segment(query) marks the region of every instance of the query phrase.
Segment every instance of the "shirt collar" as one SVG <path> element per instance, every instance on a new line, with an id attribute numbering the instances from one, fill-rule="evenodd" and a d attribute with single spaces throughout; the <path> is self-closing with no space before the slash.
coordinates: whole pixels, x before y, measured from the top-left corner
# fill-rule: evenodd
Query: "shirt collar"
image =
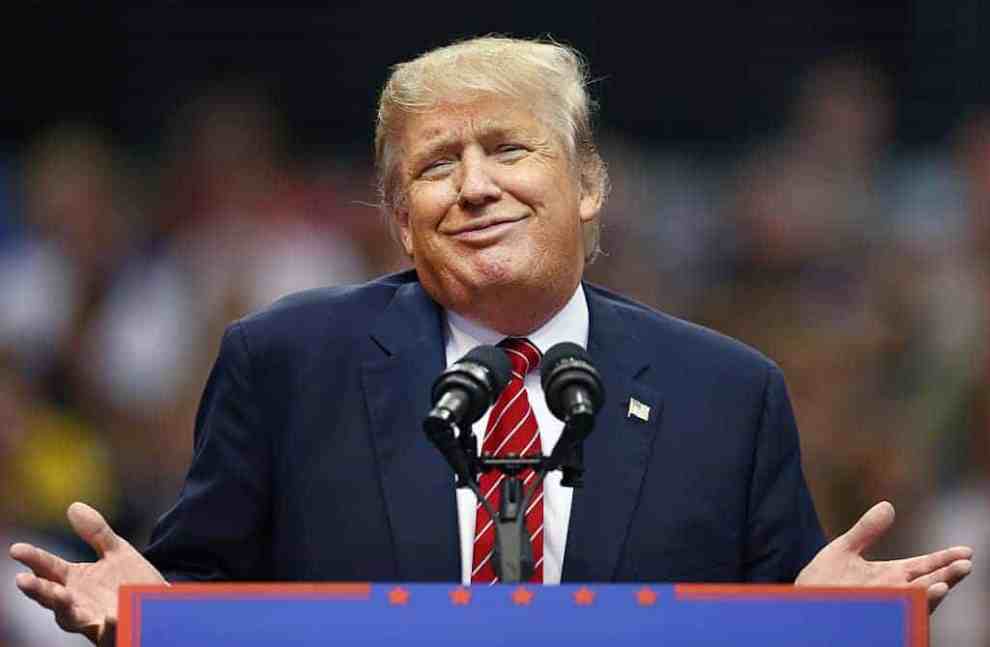
<path id="1" fill-rule="evenodd" d="M 589 311 L 583 287 L 580 282 L 573 295 L 563 308 L 540 328 L 526 336 L 544 355 L 552 346 L 565 341 L 576 343 L 583 347 L 587 347 L 589 324 Z M 478 345 L 495 345 L 507 336 L 449 310 L 445 310 L 447 342 L 447 365 L 452 364 Z"/>

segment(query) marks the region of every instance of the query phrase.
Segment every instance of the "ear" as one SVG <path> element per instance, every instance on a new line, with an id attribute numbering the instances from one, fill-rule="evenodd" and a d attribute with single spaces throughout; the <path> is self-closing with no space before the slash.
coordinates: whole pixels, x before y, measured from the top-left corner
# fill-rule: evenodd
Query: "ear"
<path id="1" fill-rule="evenodd" d="M 413 241 L 410 226 L 409 212 L 404 208 L 399 208 L 394 211 L 393 216 L 399 237 L 399 241 L 402 245 L 406 253 L 410 258 L 414 257 L 413 248 Z"/>
<path id="2" fill-rule="evenodd" d="M 592 221 L 597 218 L 601 209 L 602 202 L 600 196 L 585 192 L 581 196 L 579 204 L 579 217 L 582 223 L 587 223 Z"/>
<path id="3" fill-rule="evenodd" d="M 600 184 L 591 180 L 586 173 L 581 175 L 580 182 L 580 193 L 578 213 L 580 219 L 582 223 L 587 223 L 592 221 L 597 218 L 603 205 L 604 198 Z"/>

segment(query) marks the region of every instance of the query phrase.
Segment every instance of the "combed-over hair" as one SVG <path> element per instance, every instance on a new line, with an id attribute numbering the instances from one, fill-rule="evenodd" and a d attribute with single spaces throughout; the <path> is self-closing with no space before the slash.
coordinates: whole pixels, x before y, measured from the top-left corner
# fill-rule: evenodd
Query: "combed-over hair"
<path id="1" fill-rule="evenodd" d="M 594 144 L 591 121 L 595 105 L 587 92 L 588 78 L 587 67 L 581 55 L 574 49 L 551 41 L 527 40 L 496 36 L 486 36 L 467 40 L 432 50 L 412 60 L 394 66 L 380 96 L 375 137 L 376 162 L 380 205 L 389 216 L 394 229 L 396 212 L 403 200 L 396 140 L 406 115 L 431 111 L 441 103 L 467 103 L 487 94 L 520 99 L 533 106 L 535 114 L 559 139 L 579 175 L 583 190 L 597 193 L 603 203 L 609 188 L 607 170 Z M 599 252 L 600 223 L 598 216 L 584 226 L 586 260 L 592 260 Z"/>

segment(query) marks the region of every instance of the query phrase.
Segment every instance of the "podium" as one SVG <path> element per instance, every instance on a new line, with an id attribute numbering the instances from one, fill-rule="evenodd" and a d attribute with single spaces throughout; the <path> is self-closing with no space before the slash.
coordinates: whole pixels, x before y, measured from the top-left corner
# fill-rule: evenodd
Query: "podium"
<path id="1" fill-rule="evenodd" d="M 645 584 L 464 587 L 452 584 L 178 584 L 171 586 L 122 586 L 119 601 L 118 646 L 123 647 L 202 647 L 287 645 L 292 647 L 359 644 L 366 646 L 434 645 L 577 644 L 696 646 L 776 647 L 802 645 L 829 647 L 926 647 L 928 643 L 928 613 L 925 592 L 917 589 L 844 589 L 749 585 L 659 585 Z"/>

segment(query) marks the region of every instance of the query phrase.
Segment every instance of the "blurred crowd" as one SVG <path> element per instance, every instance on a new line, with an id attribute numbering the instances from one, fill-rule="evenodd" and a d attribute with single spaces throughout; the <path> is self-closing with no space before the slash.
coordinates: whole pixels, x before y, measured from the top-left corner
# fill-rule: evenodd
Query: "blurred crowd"
<path id="1" fill-rule="evenodd" d="M 899 151 L 894 136 L 895 102 L 883 74 L 855 58 L 835 58 L 809 69 L 790 105 L 786 125 L 735 156 L 653 148 L 612 131 L 599 140 L 615 186 L 603 217 L 604 256 L 589 268 L 587 278 L 675 315 L 702 323 L 753 345 L 783 366 L 800 426 L 805 469 L 826 532 L 834 537 L 879 499 L 893 501 L 900 519 L 875 556 L 907 555 L 961 542 L 976 547 L 976 571 L 935 615 L 933 644 L 990 646 L 982 612 L 990 607 L 990 235 L 990 110 L 960 115 L 956 131 L 931 150 Z M 31 540 L 69 555 L 86 556 L 65 522 L 64 509 L 77 499 L 101 509 L 121 535 L 143 546 L 157 517 L 174 501 L 189 461 L 196 406 L 225 324 L 290 292 L 316 286 L 357 282 L 407 266 L 376 208 L 371 162 L 366 159 L 298 159 L 276 108 L 251 91 L 219 87 L 177 109 L 154 152 L 122 150 L 111 134 L 85 123 L 59 123 L 0 162 L 0 540 Z M 0 567 L 0 646 L 53 645 L 62 640 L 13 588 L 10 559 Z"/>

